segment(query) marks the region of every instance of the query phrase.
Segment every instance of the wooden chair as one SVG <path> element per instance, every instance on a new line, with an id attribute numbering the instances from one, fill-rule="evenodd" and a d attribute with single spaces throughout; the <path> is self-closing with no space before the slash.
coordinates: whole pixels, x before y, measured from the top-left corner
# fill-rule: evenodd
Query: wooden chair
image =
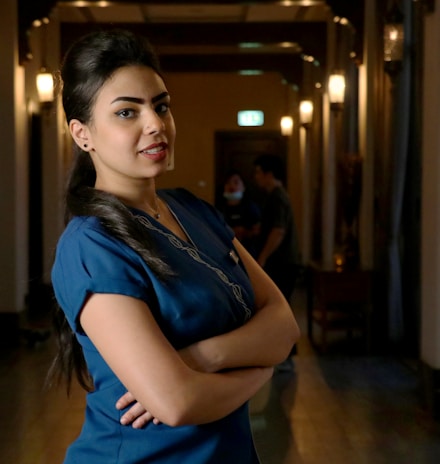
<path id="1" fill-rule="evenodd" d="M 323 353 L 327 352 L 328 346 L 328 334 L 332 331 L 341 331 L 346 332 L 348 338 L 352 338 L 354 333 L 360 334 L 365 340 L 366 351 L 370 351 L 370 323 L 371 301 L 371 272 L 363 270 L 315 270 L 311 272 L 309 284 L 308 319 L 308 333 L 311 343 Z M 320 344 L 316 343 L 313 332 L 314 325 L 319 326 L 321 331 Z"/>

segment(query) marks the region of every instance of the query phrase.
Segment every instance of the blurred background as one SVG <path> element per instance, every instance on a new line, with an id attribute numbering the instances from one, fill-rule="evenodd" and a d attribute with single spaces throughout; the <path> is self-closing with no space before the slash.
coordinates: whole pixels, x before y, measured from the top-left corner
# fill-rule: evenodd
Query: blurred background
<path id="1" fill-rule="evenodd" d="M 65 126 L 58 94 L 57 73 L 63 54 L 75 38 L 95 29 L 124 27 L 146 35 L 159 53 L 177 127 L 175 168 L 160 179 L 160 188 L 183 186 L 212 204 L 229 170 L 237 168 L 253 191 L 252 164 L 261 153 L 277 154 L 286 163 L 285 186 L 289 192 L 299 232 L 302 272 L 295 301 L 303 324 L 303 352 L 327 360 L 337 333 L 356 339 L 353 345 L 343 344 L 342 355 L 387 356 L 404 363 L 415 376 L 420 407 L 435 420 L 439 416 L 440 366 L 440 255 L 438 246 L 440 198 L 440 141 L 438 129 L 440 94 L 436 77 L 440 71 L 437 49 L 440 26 L 440 8 L 436 0 L 255 0 L 251 2 L 225 0 L 184 2 L 177 0 L 56 1 L 4 0 L 0 6 L 0 139 L 3 145 L 0 160 L 0 207 L 2 223 L 0 230 L 0 344 L 7 374 L 12 355 L 24 345 L 34 347 L 50 339 L 49 313 L 52 302 L 50 271 L 56 242 L 63 228 L 61 198 L 71 155 L 71 142 Z M 350 289 L 360 297 L 346 299 Z"/>

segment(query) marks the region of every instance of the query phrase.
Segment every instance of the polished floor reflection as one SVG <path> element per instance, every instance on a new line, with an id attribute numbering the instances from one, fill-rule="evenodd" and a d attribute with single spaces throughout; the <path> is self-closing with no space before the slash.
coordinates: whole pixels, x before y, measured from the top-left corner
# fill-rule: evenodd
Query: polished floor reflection
<path id="1" fill-rule="evenodd" d="M 419 391 L 418 376 L 411 364 L 387 357 L 369 357 L 357 354 L 349 346 L 324 356 L 317 356 L 304 334 L 298 346 L 298 354 L 294 357 L 295 371 L 276 373 L 271 382 L 251 402 L 251 417 L 255 440 L 262 464 L 437 464 L 440 459 L 440 423 L 433 420 L 422 407 Z M 53 341 L 49 339 L 29 347 L 25 342 L 18 349 L 0 352 L 0 464 L 61 464 L 66 447 L 78 432 L 82 420 L 84 395 L 80 387 L 74 387 L 68 400 L 63 389 L 44 392 L 42 386 L 53 350 Z M 293 305 L 304 333 L 304 295 L 298 291 Z"/>

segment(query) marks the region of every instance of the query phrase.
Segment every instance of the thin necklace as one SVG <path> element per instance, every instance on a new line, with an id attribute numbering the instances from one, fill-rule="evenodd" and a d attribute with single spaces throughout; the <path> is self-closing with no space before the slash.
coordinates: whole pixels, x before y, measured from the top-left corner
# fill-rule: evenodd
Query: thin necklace
<path id="1" fill-rule="evenodd" d="M 154 200 L 154 208 L 147 204 L 146 205 L 156 220 L 159 220 L 161 216 L 158 198 L 157 195 L 155 195 Z"/>

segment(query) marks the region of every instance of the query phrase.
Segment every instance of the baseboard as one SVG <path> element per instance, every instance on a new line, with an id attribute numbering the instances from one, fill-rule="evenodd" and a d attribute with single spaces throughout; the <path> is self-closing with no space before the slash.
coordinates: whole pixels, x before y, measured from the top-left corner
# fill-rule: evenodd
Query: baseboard
<path id="1" fill-rule="evenodd" d="M 422 393 L 425 404 L 427 408 L 431 414 L 435 419 L 440 419 L 440 369 L 435 369 L 430 366 L 422 361 L 421 360 L 421 365 L 422 385 L 423 389 Z"/>
<path id="2" fill-rule="evenodd" d="M 20 340 L 20 333 L 19 329 L 20 325 L 20 318 L 18 313 L 0 313 L 0 347 L 14 347 L 18 345 Z"/>

